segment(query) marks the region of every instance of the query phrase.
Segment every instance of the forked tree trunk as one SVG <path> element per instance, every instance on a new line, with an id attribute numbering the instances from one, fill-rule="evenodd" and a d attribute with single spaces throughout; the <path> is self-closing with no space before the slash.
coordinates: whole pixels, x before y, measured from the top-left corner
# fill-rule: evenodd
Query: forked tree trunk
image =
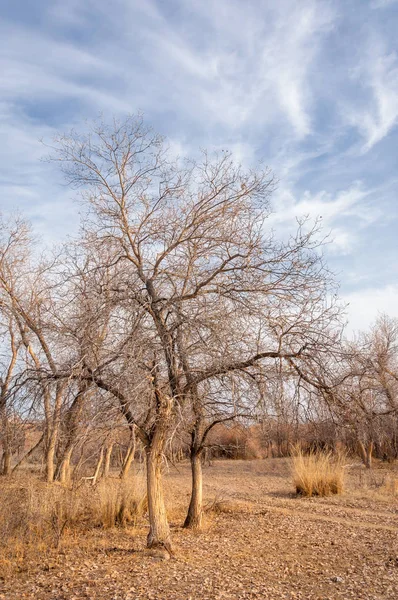
<path id="1" fill-rule="evenodd" d="M 61 419 L 61 410 L 64 390 L 66 385 L 65 383 L 57 384 L 55 398 L 53 413 L 51 416 L 50 411 L 50 400 L 48 394 L 45 399 L 46 407 L 46 457 L 46 480 L 49 484 L 54 481 L 55 471 L 55 461 L 54 463 L 57 442 L 58 442 Z"/>
<path id="2" fill-rule="evenodd" d="M 359 441 L 358 443 L 362 460 L 367 469 L 371 469 L 372 465 L 373 446 L 374 446 L 373 442 L 372 441 L 368 443 L 366 447 L 362 441 Z"/>
<path id="3" fill-rule="evenodd" d="M 163 547 L 171 554 L 173 553 L 172 549 L 170 532 L 165 505 L 163 492 L 161 468 L 162 464 L 162 448 L 152 442 L 152 443 L 146 450 L 148 508 L 150 527 L 147 539 L 147 544 L 148 548 L 154 548 Z"/>
<path id="4" fill-rule="evenodd" d="M 87 395 L 87 386 L 83 386 L 76 395 L 72 404 L 69 408 L 63 420 L 64 433 L 65 443 L 58 459 L 55 471 L 55 479 L 59 480 L 61 483 L 65 483 L 70 477 L 70 463 L 74 448 L 75 448 L 80 428 L 80 418 L 83 410 Z"/>
<path id="5" fill-rule="evenodd" d="M 203 509 L 202 502 L 203 493 L 202 492 L 203 488 L 202 467 L 201 459 L 202 451 L 197 452 L 193 451 L 191 454 L 191 463 L 192 485 L 191 498 L 186 518 L 184 524 L 185 528 L 199 529 L 202 524 Z"/>
<path id="6" fill-rule="evenodd" d="M 69 482 L 71 469 L 70 468 L 70 463 L 73 450 L 73 448 L 70 448 L 67 453 L 65 453 L 62 459 L 62 461 L 59 467 L 58 480 L 59 478 L 60 483 L 65 485 L 65 484 Z"/>

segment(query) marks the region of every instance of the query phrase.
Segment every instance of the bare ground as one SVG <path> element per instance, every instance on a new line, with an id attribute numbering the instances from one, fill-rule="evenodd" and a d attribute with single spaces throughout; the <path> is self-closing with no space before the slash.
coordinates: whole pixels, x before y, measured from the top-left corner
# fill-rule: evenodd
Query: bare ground
<path id="1" fill-rule="evenodd" d="M 146 524 L 144 520 L 133 527 L 108 531 L 98 529 L 80 533 L 67 532 L 60 549 L 48 552 L 37 560 L 22 560 L 18 574 L 0 580 L 0 599 L 71 600 L 89 599 L 96 600 L 204 600 L 257 598 L 275 600 L 282 598 L 329 600 L 346 599 L 398 599 L 398 498 L 387 485 L 398 473 L 380 468 L 369 474 L 359 467 L 349 469 L 347 490 L 342 496 L 319 499 L 295 498 L 286 461 L 282 460 L 249 461 L 222 461 L 204 469 L 207 509 L 205 529 L 199 533 L 183 530 L 180 526 L 189 496 L 189 465 L 171 468 L 166 477 L 166 484 L 176 557 L 168 561 L 145 550 Z"/>

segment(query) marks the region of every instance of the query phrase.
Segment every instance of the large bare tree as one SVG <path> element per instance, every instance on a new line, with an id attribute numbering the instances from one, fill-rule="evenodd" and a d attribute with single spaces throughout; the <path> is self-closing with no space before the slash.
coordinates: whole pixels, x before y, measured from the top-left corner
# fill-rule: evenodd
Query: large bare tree
<path id="1" fill-rule="evenodd" d="M 105 244 L 110 251 L 105 266 L 119 265 L 118 282 L 108 288 L 113 301 L 126 314 L 140 315 L 140 334 L 146 345 L 145 355 L 137 368 L 146 374 L 145 392 L 150 410 L 150 428 L 143 426 L 126 407 L 128 391 L 101 377 L 101 368 L 95 369 L 91 376 L 99 385 L 119 397 L 126 416 L 134 425 L 146 449 L 148 502 L 150 523 L 148 545 L 172 549 L 163 497 L 161 475 L 162 458 L 170 428 L 179 411 L 190 402 L 197 417 L 194 432 L 205 428 L 202 404 L 206 384 L 232 373 L 247 373 L 261 361 L 302 359 L 329 339 L 331 322 L 338 311 L 328 297 L 329 277 L 318 248 L 317 228 L 309 229 L 302 223 L 296 235 L 285 242 L 278 241 L 266 223 L 271 211 L 269 197 L 276 184 L 269 169 L 247 170 L 235 164 L 228 152 L 213 156 L 204 153 L 198 161 L 171 161 L 163 140 L 144 125 L 141 117 L 132 117 L 120 123 L 115 121 L 109 126 L 96 122 L 87 134 L 71 134 L 57 138 L 55 160 L 59 161 L 71 186 L 80 188 L 88 210 L 84 228 L 93 252 L 98 254 Z M 194 455 L 193 470 L 199 464 Z"/>

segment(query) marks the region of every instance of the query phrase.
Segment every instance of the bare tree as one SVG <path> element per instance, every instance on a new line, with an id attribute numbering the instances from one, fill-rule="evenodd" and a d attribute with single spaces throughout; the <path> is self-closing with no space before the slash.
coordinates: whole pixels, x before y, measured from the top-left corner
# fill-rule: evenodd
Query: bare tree
<path id="1" fill-rule="evenodd" d="M 161 138 L 143 126 L 142 119 L 132 117 L 121 123 L 115 122 L 110 126 L 96 123 L 87 135 L 73 134 L 56 139 L 57 156 L 71 186 L 83 188 L 82 195 L 89 209 L 85 229 L 93 251 L 98 253 L 104 245 L 113 253 L 105 266 L 118 265 L 120 275 L 116 285 L 111 286 L 113 303 L 118 303 L 125 314 L 131 311 L 140 317 L 141 336 L 145 341 L 146 348 L 141 361 L 131 361 L 144 376 L 148 410 L 146 421 L 140 422 L 127 407 L 128 387 L 103 378 L 100 366 L 91 373 L 92 380 L 118 397 L 129 423 L 137 426 L 137 434 L 146 448 L 148 501 L 150 524 L 147 545 L 172 549 L 163 497 L 161 477 L 162 458 L 171 426 L 179 411 L 191 401 L 202 424 L 200 397 L 205 384 L 234 372 L 248 372 L 261 361 L 299 358 L 323 343 L 329 334 L 327 328 L 336 314 L 336 306 L 327 302 L 329 276 L 318 251 L 317 228 L 308 230 L 302 225 L 295 236 L 285 243 L 278 242 L 271 231 L 266 231 L 266 220 L 270 213 L 269 196 L 275 186 L 270 170 L 246 171 L 235 164 L 228 152 L 211 158 L 205 153 L 200 161 L 171 162 Z"/>

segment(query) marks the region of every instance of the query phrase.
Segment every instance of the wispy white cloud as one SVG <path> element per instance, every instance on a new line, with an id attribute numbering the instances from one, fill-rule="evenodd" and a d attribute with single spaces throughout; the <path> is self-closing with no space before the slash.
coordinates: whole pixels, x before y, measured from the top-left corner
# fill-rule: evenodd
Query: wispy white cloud
<path id="1" fill-rule="evenodd" d="M 351 124 L 358 128 L 364 140 L 361 152 L 366 152 L 388 135 L 398 122 L 398 57 L 396 52 L 389 52 L 382 40 L 372 34 L 364 57 L 359 65 L 353 70 L 352 75 L 364 90 L 370 90 L 370 99 L 364 107 L 354 104 L 349 111 L 349 120 Z"/>
<path id="2" fill-rule="evenodd" d="M 368 226 L 380 217 L 380 211 L 366 200 L 372 191 L 364 189 L 361 183 L 356 183 L 348 189 L 333 194 L 323 191 L 313 194 L 307 191 L 298 197 L 288 188 L 283 188 L 277 193 L 273 203 L 275 212 L 268 221 L 279 232 L 291 233 L 297 226 L 297 220 L 308 219 L 308 226 L 312 227 L 316 220 L 322 223 L 322 228 L 325 235 L 329 234 L 329 241 L 328 252 L 332 254 L 346 254 L 352 251 L 358 241 L 361 227 Z M 354 220 L 355 227 L 351 226 Z"/>
<path id="3" fill-rule="evenodd" d="M 43 238 L 60 239 L 77 225 L 77 212 L 56 170 L 38 160 L 44 152 L 39 139 L 51 140 L 55 129 L 83 128 L 85 119 L 95 117 L 101 110 L 105 117 L 143 110 L 148 121 L 169 138 L 172 154 L 183 156 L 195 154 L 200 147 L 230 149 L 238 161 L 252 166 L 265 159 L 280 179 L 280 187 L 274 197 L 275 214 L 268 223 L 284 236 L 296 226 L 296 216 L 322 217 L 325 232 L 332 231 L 329 258 L 352 286 L 349 273 L 357 273 L 357 286 L 371 291 L 364 249 L 374 245 L 372 271 L 378 271 L 377 252 L 393 254 L 396 207 L 396 153 L 398 109 L 398 45 L 392 0 L 373 0 L 356 11 L 344 0 L 246 0 L 171 0 L 113 0 L 68 0 L 37 0 L 30 20 L 28 10 L 19 16 L 13 2 L 7 4 L 0 26 L 3 47 L 0 57 L 1 81 L 0 210 L 19 208 L 31 217 Z M 393 297 L 389 284 L 393 275 L 385 270 L 381 287 L 387 291 L 383 298 Z M 375 247 L 374 231 L 382 232 L 383 240 Z M 376 304 L 380 296 L 370 296 Z"/>
<path id="4" fill-rule="evenodd" d="M 198 28 L 187 28 L 158 15 L 156 20 L 151 21 L 151 27 L 141 29 L 140 36 L 156 50 L 145 58 L 163 79 L 169 77 L 170 95 L 176 103 L 184 103 L 184 112 L 195 112 L 198 116 L 231 130 L 254 125 L 278 124 L 298 138 L 306 136 L 312 129 L 310 113 L 313 101 L 310 82 L 311 69 L 324 35 L 332 25 L 333 15 L 330 9 L 311 0 L 304 0 L 299 6 L 294 2 L 281 2 L 279 7 L 272 3 L 259 5 L 255 2 L 244 3 L 221 0 L 217 3 L 197 0 L 189 3 L 189 19 L 198 19 Z M 172 81 L 170 74 L 177 75 Z M 181 3 L 182 10 L 186 3 Z"/>

